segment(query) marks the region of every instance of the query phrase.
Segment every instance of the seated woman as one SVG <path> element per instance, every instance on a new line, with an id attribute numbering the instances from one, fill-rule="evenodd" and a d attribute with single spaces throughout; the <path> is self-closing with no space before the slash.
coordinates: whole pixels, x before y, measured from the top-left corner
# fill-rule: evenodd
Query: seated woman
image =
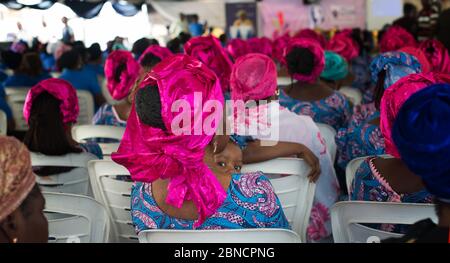
<path id="1" fill-rule="evenodd" d="M 213 119 L 205 128 L 193 135 L 197 125 L 193 123 L 194 98 L 200 94 L 202 102 L 199 106 L 203 107 L 207 101 L 215 102 L 217 106 L 223 107 L 223 97 L 220 83 L 214 73 L 202 63 L 186 55 L 175 55 L 159 63 L 149 74 L 136 93 L 135 102 L 129 117 L 125 134 L 118 151 L 111 156 L 114 161 L 127 167 L 135 183 L 131 193 L 131 215 L 137 232 L 148 229 L 160 228 L 177 229 L 214 229 L 269 228 L 290 228 L 280 204 L 268 179 L 259 173 L 230 175 L 219 171 L 223 164 L 217 164 L 216 173 L 210 170 L 204 160 L 205 149 L 211 141 L 222 118 L 221 110 L 198 116 L 202 122 Z M 173 113 L 169 110 L 174 102 L 182 99 L 189 107 L 179 114 Z M 181 123 L 180 118 L 184 119 L 182 127 L 176 125 Z M 179 89 L 182 82 L 184 87 Z M 215 151 L 221 152 L 222 148 Z"/>
<path id="2" fill-rule="evenodd" d="M 341 88 L 344 81 L 349 75 L 349 68 L 348 64 L 344 58 L 338 54 L 331 51 L 324 51 L 325 61 L 325 66 L 320 76 L 321 80 L 325 83 L 331 88 L 335 90 L 339 90 Z"/>
<path id="3" fill-rule="evenodd" d="M 2 85 L 0 83 L 0 110 L 4 112 L 6 114 L 7 120 L 7 127 L 8 131 L 11 131 L 15 129 L 15 120 L 14 122 L 12 111 L 10 107 L 7 102 L 6 95 L 5 91 Z"/>
<path id="4" fill-rule="evenodd" d="M 114 100 L 121 101 L 115 105 L 105 104 L 99 108 L 93 119 L 93 125 L 107 125 L 125 127 L 131 108 L 131 102 L 128 97 L 131 89 L 137 80 L 140 68 L 139 64 L 135 61 L 131 52 L 122 50 L 115 50 L 108 57 L 105 64 L 105 74 L 108 90 Z"/>
<path id="5" fill-rule="evenodd" d="M 13 75 L 8 77 L 3 84 L 6 87 L 31 87 L 35 85 L 39 82 L 46 79 L 51 78 L 50 74 L 44 71 L 43 66 L 38 53 L 34 53 L 30 52 L 31 53 L 26 53 L 22 55 L 20 66 L 15 70 Z"/>
<path id="6" fill-rule="evenodd" d="M 429 192 L 434 195 L 434 202 L 436 206 L 436 212 L 439 220 L 437 225 L 430 219 L 424 219 L 411 226 L 403 238 L 386 240 L 385 242 L 406 243 L 448 243 L 450 239 L 450 192 L 449 167 L 450 159 L 449 148 L 450 135 L 448 126 L 450 122 L 450 84 L 448 83 L 429 86 L 411 96 L 403 105 L 398 113 L 392 128 L 392 135 L 393 141 L 407 167 L 415 174 L 420 177 Z M 450 76 L 446 75 L 449 81 Z"/>
<path id="7" fill-rule="evenodd" d="M 428 86 L 436 83 L 449 82 L 448 77 L 434 73 L 424 73 L 420 74 L 412 74 L 402 78 L 386 90 L 381 102 L 381 131 L 385 139 L 386 152 L 395 158 L 368 157 L 361 165 L 356 172 L 350 191 L 350 200 L 356 200 L 386 202 L 430 203 L 432 200 L 432 195 L 427 191 L 420 177 L 413 173 L 404 162 L 393 142 L 391 132 L 393 126 L 398 112 L 405 101 L 412 95 L 418 91 L 424 89 Z M 401 233 L 405 231 L 405 227 L 393 225 L 381 225 L 382 230 Z"/>
<path id="8" fill-rule="evenodd" d="M 64 155 L 70 153 L 75 153 L 88 152 L 96 155 L 99 159 L 103 158 L 102 151 L 97 143 L 78 143 L 73 140 L 71 133 L 72 124 L 76 123 L 79 112 L 78 100 L 75 89 L 66 81 L 59 79 L 52 78 L 39 83 L 30 90 L 26 98 L 24 106 L 24 117 L 29 126 L 24 139 L 24 143 L 30 151 L 53 156 Z"/>
<path id="9" fill-rule="evenodd" d="M 330 207 L 337 201 L 340 193 L 339 186 L 333 167 L 330 154 L 317 126 L 309 116 L 298 115 L 279 105 L 277 101 L 277 77 L 276 66 L 272 59 L 264 55 L 251 53 L 238 58 L 233 66 L 230 82 L 231 86 L 231 96 L 233 101 L 238 104 L 240 100 L 244 103 L 256 102 L 253 107 L 249 105 L 248 109 L 237 109 L 237 118 L 230 120 L 236 123 L 234 132 L 239 135 L 250 136 L 254 141 L 249 141 L 243 152 L 243 163 L 253 163 L 265 161 L 279 157 L 288 157 L 293 156 L 302 158 L 312 167 L 309 176 L 312 182 L 316 182 L 316 188 L 308 233 L 308 239 L 315 242 L 323 240 L 331 235 Z M 240 120 L 239 115 L 242 111 L 247 113 L 244 119 Z M 256 133 L 252 133 L 252 125 L 258 126 Z M 262 142 L 276 142 L 265 146 Z"/>
<path id="10" fill-rule="evenodd" d="M 0 191 L 0 243 L 46 243 L 48 239 L 48 222 L 43 212 L 45 204 L 45 200 L 38 186 L 35 182 L 35 176 L 32 171 L 31 165 L 30 154 L 26 147 L 16 139 L 12 137 L 0 136 L 0 174 L 0 180 L 1 184 Z"/>
<path id="11" fill-rule="evenodd" d="M 105 100 L 102 94 L 98 79 L 96 73 L 84 67 L 82 58 L 78 50 L 74 49 L 73 50 L 67 51 L 60 56 L 57 61 L 58 68 L 63 70 L 59 78 L 65 80 L 71 84 L 75 89 L 89 91 L 92 95 L 94 99 L 95 105 L 98 107 L 102 105 L 105 101 Z"/>
<path id="12" fill-rule="evenodd" d="M 370 66 L 372 75 L 372 80 L 376 85 L 374 102 L 367 104 L 356 106 L 348 127 L 339 129 L 336 136 L 337 152 L 337 167 L 343 174 L 348 163 L 352 160 L 359 157 L 374 155 L 380 155 L 385 153 L 384 140 L 380 130 L 380 114 L 379 112 L 381 99 L 384 92 L 398 80 L 407 75 L 421 72 L 421 65 L 416 58 L 406 53 L 400 52 L 386 52 L 375 57 Z"/>
<path id="13" fill-rule="evenodd" d="M 140 79 L 143 79 L 147 74 L 155 66 L 160 62 L 173 54 L 168 48 L 162 47 L 158 45 L 150 45 L 140 56 L 138 60 L 139 65 L 140 64 L 141 68 L 140 75 Z"/>
<path id="14" fill-rule="evenodd" d="M 349 101 L 346 97 L 319 81 L 319 77 L 324 67 L 325 62 L 324 57 L 324 52 L 318 43 L 310 39 L 293 39 L 287 46 L 285 60 L 289 73 L 293 79 L 298 81 L 291 84 L 291 86 L 280 92 L 280 104 L 291 111 L 301 115 L 309 115 L 316 123 L 324 123 L 333 126 L 336 130 L 346 126 L 351 116 L 352 111 L 352 107 Z"/>

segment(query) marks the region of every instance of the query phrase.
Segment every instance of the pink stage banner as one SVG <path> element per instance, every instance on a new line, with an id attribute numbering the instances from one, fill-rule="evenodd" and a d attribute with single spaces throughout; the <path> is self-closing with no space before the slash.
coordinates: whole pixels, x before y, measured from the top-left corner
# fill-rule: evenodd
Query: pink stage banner
<path id="1" fill-rule="evenodd" d="M 273 37 L 287 32 L 294 33 L 304 28 L 319 28 L 327 30 L 335 28 L 340 29 L 357 27 L 362 28 L 366 28 L 366 1 L 356 0 L 323 0 L 317 5 L 304 5 L 302 1 L 276 0 L 260 2 L 260 13 L 262 20 L 263 35 L 269 37 Z"/>

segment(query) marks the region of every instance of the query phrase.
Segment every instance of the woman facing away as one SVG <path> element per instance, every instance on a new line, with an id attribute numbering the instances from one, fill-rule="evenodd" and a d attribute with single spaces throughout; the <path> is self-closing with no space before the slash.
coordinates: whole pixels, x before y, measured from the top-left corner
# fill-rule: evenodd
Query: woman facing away
<path id="1" fill-rule="evenodd" d="M 74 123 L 76 123 L 79 111 L 78 99 L 75 90 L 71 84 L 64 80 L 52 78 L 47 80 L 42 81 L 35 86 L 31 88 L 27 95 L 24 107 L 24 117 L 28 124 L 29 128 L 25 135 L 24 143 L 30 151 L 52 156 L 57 156 L 72 153 L 90 152 L 95 155 L 100 159 L 104 158 L 102 152 L 98 144 L 94 143 L 78 143 L 73 140 L 71 133 L 71 129 Z"/>
<path id="2" fill-rule="evenodd" d="M 15 70 L 13 74 L 6 79 L 3 84 L 6 87 L 31 87 L 35 85 L 39 82 L 45 79 L 51 78 L 50 74 L 44 71 L 40 58 L 38 53 L 29 52 L 22 55 L 20 66 Z"/>
<path id="3" fill-rule="evenodd" d="M 243 147 L 243 163 L 255 163 L 269 160 L 280 157 L 296 157 L 303 158 L 311 168 L 309 176 L 310 180 L 316 183 L 316 188 L 310 222 L 307 231 L 309 241 L 317 242 L 325 239 L 331 235 L 330 207 L 337 201 L 340 193 L 339 186 L 334 170 L 330 154 L 317 126 L 309 116 L 298 115 L 279 105 L 277 101 L 277 75 L 276 66 L 272 59 L 262 54 L 250 53 L 237 59 L 233 66 L 230 80 L 231 96 L 235 103 L 244 103 L 255 102 L 254 106 L 248 105 L 249 107 L 243 110 L 237 109 L 237 113 L 234 117 L 235 127 L 234 132 L 246 140 L 239 140 L 239 144 Z M 253 124 L 259 128 L 256 133 L 252 133 L 251 128 Z M 261 143 L 269 141 L 276 142 L 269 147 Z M 243 118 L 238 115 L 242 112 L 248 113 Z"/>
<path id="4" fill-rule="evenodd" d="M 361 164 L 356 173 L 350 191 L 350 200 L 356 200 L 386 202 L 427 203 L 432 202 L 432 196 L 426 189 L 420 177 L 410 170 L 403 160 L 405 158 L 398 151 L 392 139 L 392 129 L 398 113 L 405 101 L 414 94 L 419 91 L 425 89 L 429 86 L 436 83 L 446 83 L 450 82 L 450 76 L 437 73 L 423 73 L 421 74 L 412 74 L 402 78 L 386 90 L 381 101 L 381 114 L 380 123 L 381 131 L 385 140 L 386 153 L 391 155 L 395 158 L 369 157 Z M 385 231 L 398 232 L 404 232 L 406 229 L 402 226 L 390 225 L 383 225 L 378 227 Z"/>
<path id="5" fill-rule="evenodd" d="M 407 167 L 421 179 L 426 188 L 434 197 L 438 219 L 437 225 L 429 219 L 422 220 L 411 226 L 408 231 L 402 238 L 385 240 L 385 242 L 408 243 L 448 243 L 450 239 L 450 182 L 449 177 L 450 171 L 449 167 L 450 159 L 449 149 L 450 135 L 449 131 L 450 115 L 450 85 L 441 83 L 427 87 L 411 96 L 400 109 L 392 128 L 392 135 L 393 141 Z"/>
<path id="6" fill-rule="evenodd" d="M 48 239 L 48 222 L 43 212 L 45 205 L 45 200 L 35 180 L 31 165 L 30 154 L 26 147 L 16 139 L 12 137 L 0 136 L 0 237 L 0 243 L 46 243 Z"/>
<path id="7" fill-rule="evenodd" d="M 380 105 L 384 92 L 397 81 L 403 77 L 415 73 L 420 73 L 422 66 L 415 57 L 403 52 L 386 52 L 375 57 L 370 65 L 372 76 L 372 82 L 376 83 L 374 103 L 359 105 L 354 108 L 354 112 L 349 123 L 348 127 L 342 128 L 337 131 L 336 139 L 337 149 L 337 169 L 343 174 L 348 163 L 352 160 L 359 157 L 374 155 L 380 155 L 385 153 L 384 140 L 380 128 Z"/>
<path id="8" fill-rule="evenodd" d="M 182 128 L 172 125 L 182 117 L 192 123 L 194 110 L 194 96 L 202 95 L 202 108 L 207 101 L 217 101 L 223 108 L 223 96 L 219 80 L 213 72 L 199 61 L 185 55 L 175 55 L 162 61 L 149 73 L 137 92 L 124 137 L 117 153 L 112 156 L 114 161 L 127 167 L 135 183 L 131 195 L 131 210 L 133 222 L 137 232 L 147 229 L 161 228 L 176 229 L 199 229 L 290 228 L 280 204 L 268 179 L 260 173 L 230 175 L 221 169 L 227 161 L 216 161 L 210 169 L 204 159 L 207 146 L 211 141 L 222 117 L 222 112 L 203 113 L 200 117 L 203 122 L 209 117 L 214 119 L 211 129 L 198 135 L 187 135 L 193 134 L 195 127 L 186 126 Z M 178 99 L 183 99 L 192 108 L 183 114 L 171 113 L 170 108 Z M 227 150 L 239 155 L 237 147 Z M 221 148 L 215 151 L 222 152 Z"/>
<path id="9" fill-rule="evenodd" d="M 296 80 L 291 86 L 280 92 L 280 104 L 291 111 L 301 115 L 309 115 L 316 123 L 324 123 L 332 126 L 337 130 L 342 127 L 346 126 L 351 116 L 352 110 L 351 104 L 347 98 L 320 81 L 319 78 L 324 68 L 325 61 L 324 56 L 324 52 L 319 43 L 313 40 L 305 38 L 306 39 L 295 39 L 291 40 L 286 49 L 285 63 L 292 78 Z"/>

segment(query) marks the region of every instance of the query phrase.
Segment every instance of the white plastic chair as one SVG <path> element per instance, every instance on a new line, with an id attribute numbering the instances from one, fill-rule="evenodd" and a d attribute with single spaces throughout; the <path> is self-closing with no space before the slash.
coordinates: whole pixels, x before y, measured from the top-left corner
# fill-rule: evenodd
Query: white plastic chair
<path id="1" fill-rule="evenodd" d="M 80 110 L 78 118 L 77 123 L 81 125 L 84 124 L 90 124 L 94 115 L 94 99 L 92 95 L 89 91 L 81 90 L 77 90 L 77 95 L 79 103 L 79 108 Z"/>
<path id="2" fill-rule="evenodd" d="M 438 219 L 435 213 L 435 206 L 431 204 L 394 203 L 373 202 L 349 201 L 336 203 L 331 210 L 332 230 L 335 243 L 371 243 L 394 237 L 400 237 L 403 235 L 396 233 L 391 233 L 374 229 L 362 225 L 359 223 L 373 223 L 378 224 L 382 223 L 397 224 L 405 224 L 410 225 L 427 218 L 431 218 L 436 223 Z"/>
<path id="3" fill-rule="evenodd" d="M 42 191 L 48 192 L 78 194 L 83 195 L 92 196 L 87 168 L 88 162 L 97 159 L 95 155 L 88 153 L 73 153 L 60 156 L 49 156 L 38 153 L 31 152 L 31 158 L 32 166 L 37 167 L 35 166 L 69 167 L 73 167 L 72 171 L 46 176 L 36 176 L 36 180 Z"/>
<path id="4" fill-rule="evenodd" d="M 347 190 L 350 195 L 350 192 L 351 188 L 356 172 L 364 160 L 365 160 L 370 156 L 365 156 L 363 157 L 359 157 L 354 159 L 347 164 L 345 173 L 346 175 L 346 180 Z M 390 155 L 386 155 L 388 154 L 384 155 L 380 155 L 379 157 L 386 158 L 394 158 Z"/>
<path id="5" fill-rule="evenodd" d="M 105 206 L 112 224 L 112 240 L 115 242 L 137 242 L 138 239 L 131 220 L 130 208 L 131 204 L 130 198 L 132 183 L 124 181 L 117 180 L 115 176 L 122 175 L 129 175 L 128 169 L 112 161 L 102 160 L 96 160 L 89 162 L 88 167 L 90 179 L 95 199 Z"/>
<path id="6" fill-rule="evenodd" d="M 30 88 L 28 87 L 9 87 L 5 88 L 6 98 L 7 102 L 11 109 L 16 126 L 14 130 L 20 131 L 24 131 L 28 130 L 28 126 L 24 118 L 23 113 L 23 109 L 26 97 L 28 92 Z"/>
<path id="7" fill-rule="evenodd" d="M 43 193 L 46 203 L 46 207 L 44 211 L 47 217 L 49 225 L 49 242 L 56 243 L 104 243 L 108 241 L 110 224 L 105 208 L 98 202 L 91 198 L 84 196 L 70 194 L 52 193 Z"/>
<path id="8" fill-rule="evenodd" d="M 74 140 L 80 143 L 86 142 L 87 139 L 100 138 L 114 139 L 120 141 L 122 138 L 125 131 L 124 127 L 111 126 L 105 125 L 77 125 L 72 128 L 72 136 Z M 104 155 L 111 155 L 111 153 L 116 152 L 119 146 L 119 143 L 99 143 L 100 148 L 101 148 Z"/>
<path id="9" fill-rule="evenodd" d="M 338 91 L 347 97 L 348 97 L 351 102 L 356 106 L 361 104 L 363 96 L 362 95 L 361 91 L 357 90 L 359 89 L 348 87 L 341 87 Z"/>
<path id="10" fill-rule="evenodd" d="M 316 123 L 317 127 L 319 128 L 320 132 L 325 140 L 327 147 L 328 151 L 329 151 L 332 162 L 333 164 L 335 161 L 337 150 L 337 145 L 335 139 L 335 137 L 337 133 L 335 129 L 331 126 L 327 124 L 320 123 Z"/>
<path id="11" fill-rule="evenodd" d="M 310 170 L 310 168 L 306 162 L 300 159 L 294 158 L 278 158 L 264 162 L 244 165 L 242 168 L 242 173 L 260 171 L 266 174 L 291 175 L 289 176 L 282 176 L 278 178 L 270 179 L 270 181 L 281 203 L 284 212 L 293 230 L 299 235 L 301 240 L 306 240 L 307 232 L 315 191 L 315 184 L 310 182 L 307 176 Z"/>
<path id="12" fill-rule="evenodd" d="M 4 111 L 0 110 L 0 135 L 6 135 L 7 133 L 7 117 Z"/>
<path id="13" fill-rule="evenodd" d="M 243 229 L 221 230 L 165 230 L 159 229 L 142 231 L 138 234 L 140 243 L 301 243 L 300 237 L 295 232 L 284 229 L 265 229 L 262 228 L 258 229 Z"/>
<path id="14" fill-rule="evenodd" d="M 287 86 L 291 85 L 292 79 L 289 77 L 278 77 L 277 80 L 277 86 Z"/>

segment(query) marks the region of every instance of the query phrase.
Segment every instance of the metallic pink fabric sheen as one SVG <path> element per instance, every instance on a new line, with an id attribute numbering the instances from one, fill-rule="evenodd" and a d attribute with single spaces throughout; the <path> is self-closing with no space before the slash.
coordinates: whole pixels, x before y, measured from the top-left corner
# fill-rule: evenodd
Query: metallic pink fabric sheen
<path id="1" fill-rule="evenodd" d="M 450 57 L 447 49 L 442 43 L 437 40 L 427 40 L 420 43 L 419 47 L 425 54 L 432 67 L 433 72 L 434 71 L 446 73 L 450 73 Z"/>
<path id="2" fill-rule="evenodd" d="M 296 38 L 310 38 L 316 40 L 320 45 L 323 49 L 325 49 L 327 45 L 327 41 L 325 37 L 321 34 L 320 34 L 313 30 L 309 29 L 302 29 L 293 37 Z"/>
<path id="3" fill-rule="evenodd" d="M 284 60 L 284 56 L 285 50 L 291 38 L 289 35 L 290 34 L 284 34 L 284 35 L 277 38 L 273 41 L 272 46 L 272 58 L 280 63 Z"/>
<path id="4" fill-rule="evenodd" d="M 104 66 L 106 81 L 107 79 L 107 87 L 113 99 L 120 100 L 128 96 L 130 90 L 135 83 L 139 75 L 140 65 L 135 61 L 131 52 L 123 50 L 116 50 L 110 53 L 105 63 L 105 68 Z M 120 76 L 120 81 L 116 83 L 115 76 L 116 68 L 123 64 L 127 64 L 125 68 L 122 72 Z"/>
<path id="5" fill-rule="evenodd" d="M 47 92 L 53 96 L 57 99 L 61 101 L 60 110 L 61 110 L 63 123 L 76 123 L 79 112 L 79 107 L 77 94 L 75 88 L 68 82 L 61 79 L 51 78 L 42 81 L 30 89 L 26 97 L 23 110 L 24 117 L 28 124 L 28 122 L 31 112 L 33 102 L 35 98 L 43 92 Z"/>
<path id="6" fill-rule="evenodd" d="M 226 47 L 227 52 L 229 53 L 234 60 L 238 59 L 238 58 L 247 54 L 251 51 L 250 50 L 247 42 L 241 39 L 237 39 L 237 38 L 229 41 Z"/>
<path id="7" fill-rule="evenodd" d="M 125 133 L 117 153 L 113 153 L 112 159 L 128 169 L 134 181 L 152 182 L 158 179 L 169 179 L 168 194 L 166 202 L 175 207 L 180 208 L 185 200 L 192 200 L 198 209 L 199 217 L 194 226 L 198 227 L 221 206 L 226 197 L 226 193 L 219 182 L 203 161 L 206 147 L 212 139 L 217 127 L 221 121 L 222 113 L 215 110 L 211 113 L 201 111 L 207 101 L 216 100 L 222 106 L 224 102 L 219 80 L 214 73 L 201 62 L 187 55 L 174 55 L 164 60 L 152 69 L 141 84 L 140 88 L 157 85 L 161 99 L 161 115 L 167 131 L 152 127 L 141 123 L 137 115 L 134 103 L 129 116 Z M 184 131 L 189 134 L 176 134 L 181 131 L 177 124 L 187 111 L 190 124 Z M 174 103 L 182 99 L 185 106 L 190 106 L 190 109 L 171 110 Z M 216 121 L 212 122 L 213 128 L 208 135 L 202 128 L 212 116 Z M 200 127 L 200 133 L 195 131 Z M 202 100 L 195 99 L 196 95 Z"/>
<path id="8" fill-rule="evenodd" d="M 416 41 L 412 35 L 407 31 L 401 27 L 397 26 L 391 26 L 383 35 L 381 40 L 380 41 L 380 49 L 381 53 L 383 53 L 391 51 L 396 51 L 401 48 L 409 46 L 416 47 L 417 45 Z"/>
<path id="9" fill-rule="evenodd" d="M 255 100 L 259 100 L 267 98 L 275 94 L 277 87 L 277 74 L 276 65 L 270 57 L 262 54 L 251 53 L 238 59 L 233 66 L 230 82 L 231 92 L 231 96 L 233 100 L 240 100 L 247 101 L 251 99 Z"/>
<path id="10" fill-rule="evenodd" d="M 450 83 L 450 75 L 446 74 L 429 72 L 429 73 L 412 74 L 402 78 L 386 90 L 381 100 L 380 115 L 380 126 L 385 142 L 386 152 L 400 159 L 399 153 L 393 141 L 391 132 L 394 122 L 399 111 L 402 106 L 407 99 L 417 92 L 433 84 L 440 83 Z"/>
<path id="11" fill-rule="evenodd" d="M 258 53 L 263 54 L 267 56 L 271 56 L 272 54 L 272 41 L 266 37 L 263 37 L 259 38 L 252 38 L 247 41 L 249 48 L 251 53 Z"/>
<path id="12" fill-rule="evenodd" d="M 307 83 L 311 83 L 317 80 L 322 72 L 324 68 L 325 64 L 325 60 L 324 51 L 318 42 L 312 39 L 304 38 L 303 39 L 297 38 L 293 38 L 289 43 L 286 49 L 285 48 L 285 53 L 284 58 L 294 48 L 298 47 L 301 48 L 306 48 L 310 50 L 313 54 L 315 59 L 314 63 L 314 67 L 312 71 L 309 75 L 293 74 L 293 78 L 301 82 Z M 286 64 L 286 60 L 283 60 L 283 63 Z"/>
<path id="13" fill-rule="evenodd" d="M 215 73 L 220 80 L 221 86 L 224 92 L 229 89 L 229 80 L 231 72 L 232 63 L 226 52 L 222 47 L 219 41 L 215 37 L 211 36 L 207 36 L 203 37 L 196 37 L 192 38 L 184 45 L 185 53 L 201 61 Z"/>
<path id="14" fill-rule="evenodd" d="M 326 49 L 334 52 L 340 55 L 346 59 L 348 63 L 349 62 L 354 58 L 358 56 L 359 54 L 359 47 L 357 43 L 352 39 L 344 34 L 345 33 L 341 33 L 336 35 L 332 38 L 328 44 Z"/>
<path id="15" fill-rule="evenodd" d="M 158 46 L 160 45 L 151 45 L 142 53 L 138 60 L 139 65 L 146 54 L 150 53 L 159 58 L 162 60 L 174 54 L 168 49 L 169 48 Z"/>

